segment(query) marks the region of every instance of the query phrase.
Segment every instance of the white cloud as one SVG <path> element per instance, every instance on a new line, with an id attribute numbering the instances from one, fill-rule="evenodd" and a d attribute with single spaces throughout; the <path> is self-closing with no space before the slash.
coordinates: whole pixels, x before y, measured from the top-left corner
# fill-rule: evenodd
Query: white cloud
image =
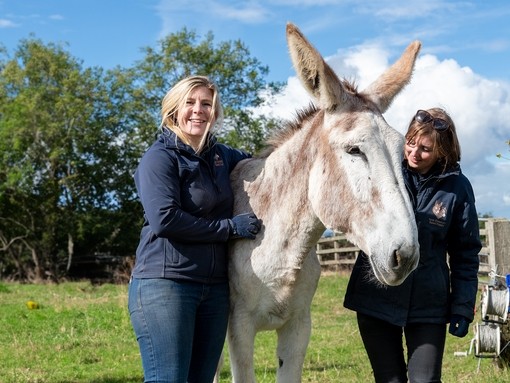
<path id="1" fill-rule="evenodd" d="M 256 23 L 266 21 L 270 14 L 270 12 L 268 9 L 256 4 L 252 4 L 248 5 L 243 5 L 242 7 L 222 6 L 217 8 L 215 13 L 218 17 L 222 16 L 228 19 L 235 20 L 242 22 L 249 23 Z"/>
<path id="2" fill-rule="evenodd" d="M 350 2 L 354 2 L 357 0 L 352 0 L 348 1 L 344 0 L 271 0 L 265 2 L 274 5 L 283 6 L 287 6 L 296 8 L 301 7 L 334 6 L 339 5 L 343 5 Z"/>
<path id="3" fill-rule="evenodd" d="M 336 55 L 330 57 L 326 57 L 326 61 L 328 62 L 338 75 L 355 82 L 362 90 L 378 77 L 388 66 L 390 53 L 386 50 L 376 43 L 367 43 L 367 44 L 350 48 L 347 52 L 338 51 Z"/>
<path id="4" fill-rule="evenodd" d="M 503 197 L 503 201 L 506 206 L 510 206 L 510 194 L 504 194 Z"/>
<path id="5" fill-rule="evenodd" d="M 0 28 L 14 28 L 19 26 L 19 24 L 17 24 L 10 20 L 6 19 L 0 19 Z"/>
<path id="6" fill-rule="evenodd" d="M 175 20 L 171 20 L 179 14 L 182 18 L 182 13 L 201 13 L 206 16 L 220 21 L 225 20 L 229 20 L 247 24 L 255 24 L 266 21 L 271 13 L 267 7 L 255 2 L 241 2 L 237 3 L 217 1 L 213 0 L 202 1 L 199 7 L 194 7 L 191 11 L 189 1 L 173 0 L 161 0 L 157 7 L 160 15 L 164 23 L 171 25 L 175 24 Z"/>
<path id="7" fill-rule="evenodd" d="M 492 170 L 486 171 L 483 169 L 472 172 L 468 169 L 464 171 L 469 178 L 475 191 L 477 203 L 478 212 L 482 214 L 489 213 L 500 218 L 510 218 L 510 186 L 508 180 L 510 180 L 510 161 L 506 160 L 498 160 L 498 162 Z"/>
<path id="8" fill-rule="evenodd" d="M 368 4 L 362 4 L 360 7 L 364 13 L 375 16 L 388 22 L 393 22 L 400 19 L 408 20 L 411 19 L 419 19 L 427 17 L 432 17 L 438 14 L 443 14 L 465 9 L 467 5 L 466 3 L 460 4 L 452 4 L 446 1 L 437 0 L 439 1 L 410 1 L 406 2 L 396 1 L 387 1 L 382 4 L 378 2 L 372 2 Z"/>

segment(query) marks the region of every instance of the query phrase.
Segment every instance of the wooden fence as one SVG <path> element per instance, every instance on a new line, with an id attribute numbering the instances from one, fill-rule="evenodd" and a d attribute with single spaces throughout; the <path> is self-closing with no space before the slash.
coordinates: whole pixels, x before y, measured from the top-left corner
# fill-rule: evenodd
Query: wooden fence
<path id="1" fill-rule="evenodd" d="M 480 234 L 483 246 L 479 254 L 480 260 L 480 265 L 479 272 L 484 275 L 488 274 L 491 269 L 496 271 L 499 274 L 510 274 L 510 222 L 506 219 L 484 218 L 479 218 Z M 348 241 L 343 233 L 335 232 L 333 236 L 320 238 L 316 246 L 316 252 L 320 262 L 324 271 L 328 270 L 333 271 L 348 271 L 352 268 L 360 249 Z"/>

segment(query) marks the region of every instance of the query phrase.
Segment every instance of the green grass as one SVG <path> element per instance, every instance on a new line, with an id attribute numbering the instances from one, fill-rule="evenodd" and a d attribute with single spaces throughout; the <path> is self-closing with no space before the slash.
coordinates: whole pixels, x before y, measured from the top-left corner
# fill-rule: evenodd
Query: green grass
<path id="1" fill-rule="evenodd" d="M 130 324 L 127 309 L 127 287 L 122 285 L 92 285 L 86 282 L 53 285 L 26 285 L 11 283 L 0 283 L 0 383 L 126 383 L 143 382 L 143 377 L 137 344 Z M 303 382 L 330 382 L 367 383 L 372 381 L 371 370 L 358 333 L 354 313 L 343 308 L 342 303 L 348 276 L 328 275 L 321 278 L 312 309 L 313 330 L 303 370 Z M 448 336 L 444 360 L 443 383 L 491 382 L 497 383 L 510 381 L 510 372 L 505 369 L 499 369 L 492 359 L 479 359 L 470 354 L 466 357 L 454 357 L 454 351 L 468 351 L 473 333 L 462 339 Z M 255 359 L 258 382 L 274 382 L 276 374 L 276 338 L 274 332 L 265 332 L 257 335 Z M 230 382 L 229 361 L 227 352 L 221 376 L 221 382 Z M 39 303 L 39 309 L 28 309 L 26 303 L 29 299 Z"/>

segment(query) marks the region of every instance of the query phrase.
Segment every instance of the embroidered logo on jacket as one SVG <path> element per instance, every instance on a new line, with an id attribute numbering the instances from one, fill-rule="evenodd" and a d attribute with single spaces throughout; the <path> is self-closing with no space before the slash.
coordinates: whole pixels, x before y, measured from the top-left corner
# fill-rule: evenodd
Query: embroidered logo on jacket
<path id="1" fill-rule="evenodd" d="M 214 165 L 215 167 L 219 167 L 224 166 L 224 164 L 222 158 L 217 154 L 215 154 L 214 161 Z"/>
<path id="2" fill-rule="evenodd" d="M 446 217 L 446 213 L 447 209 L 445 205 L 440 201 L 436 201 L 432 209 L 433 214 L 434 214 L 437 219 L 445 219 Z"/>

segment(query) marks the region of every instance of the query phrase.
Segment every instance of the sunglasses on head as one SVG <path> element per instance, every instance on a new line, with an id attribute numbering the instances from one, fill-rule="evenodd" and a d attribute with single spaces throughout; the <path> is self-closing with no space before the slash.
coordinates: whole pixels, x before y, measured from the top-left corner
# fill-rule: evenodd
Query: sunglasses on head
<path id="1" fill-rule="evenodd" d="M 433 128 L 437 130 L 438 131 L 444 131 L 448 129 L 449 127 L 449 123 L 445 120 L 441 118 L 436 118 L 432 116 L 429 112 L 422 110 L 418 110 L 415 116 L 414 115 L 414 120 L 418 121 L 420 123 L 426 123 L 433 122 Z"/>

